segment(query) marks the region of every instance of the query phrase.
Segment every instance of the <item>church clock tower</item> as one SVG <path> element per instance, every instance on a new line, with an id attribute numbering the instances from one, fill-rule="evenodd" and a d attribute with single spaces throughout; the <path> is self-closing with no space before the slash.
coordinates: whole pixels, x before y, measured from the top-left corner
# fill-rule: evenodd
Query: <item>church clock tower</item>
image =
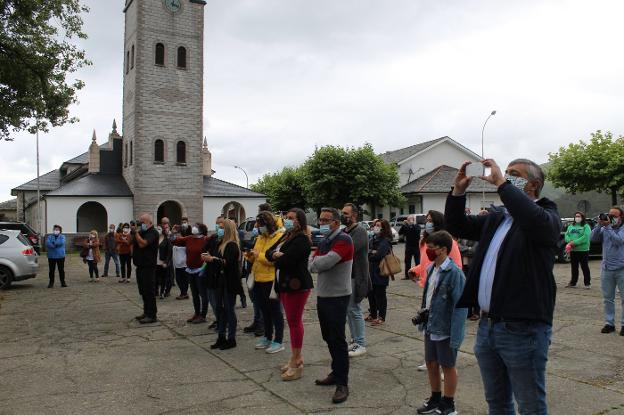
<path id="1" fill-rule="evenodd" d="M 203 165 L 202 156 L 203 116 L 203 37 L 205 0 L 125 0 L 123 118 L 123 175 L 134 195 L 134 216 L 146 211 L 156 216 L 170 215 L 173 223 L 181 216 L 188 216 L 191 221 L 202 222 L 203 202 Z"/>

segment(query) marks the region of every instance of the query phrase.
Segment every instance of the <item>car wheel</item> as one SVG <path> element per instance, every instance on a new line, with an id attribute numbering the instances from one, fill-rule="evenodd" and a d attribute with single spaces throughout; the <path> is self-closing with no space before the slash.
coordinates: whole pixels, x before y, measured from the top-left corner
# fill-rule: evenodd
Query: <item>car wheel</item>
<path id="1" fill-rule="evenodd" d="M 11 284 L 13 276 L 11 271 L 8 267 L 0 266 L 0 289 L 4 289 L 8 288 Z"/>
<path id="2" fill-rule="evenodd" d="M 561 263 L 563 264 L 568 263 L 571 261 L 570 254 L 565 252 L 564 248 L 559 251 L 559 253 L 557 256 L 557 262 Z"/>

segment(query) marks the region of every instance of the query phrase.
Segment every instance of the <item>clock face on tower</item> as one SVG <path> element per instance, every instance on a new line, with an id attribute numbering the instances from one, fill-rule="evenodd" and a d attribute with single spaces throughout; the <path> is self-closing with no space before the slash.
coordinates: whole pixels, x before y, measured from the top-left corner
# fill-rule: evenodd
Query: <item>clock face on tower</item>
<path id="1" fill-rule="evenodd" d="M 181 6 L 181 0 L 163 0 L 165 5 L 169 11 L 170 10 L 172 12 L 176 12 L 180 10 Z"/>

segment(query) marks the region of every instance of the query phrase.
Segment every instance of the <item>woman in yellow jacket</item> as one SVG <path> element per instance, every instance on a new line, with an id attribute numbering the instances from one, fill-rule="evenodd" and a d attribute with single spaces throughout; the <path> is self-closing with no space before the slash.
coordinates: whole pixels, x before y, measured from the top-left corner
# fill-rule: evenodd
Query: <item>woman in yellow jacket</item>
<path id="1" fill-rule="evenodd" d="M 280 302 L 273 289 L 276 273 L 275 264 L 267 260 L 266 251 L 278 242 L 283 236 L 283 231 L 278 228 L 274 216 L 271 212 L 261 211 L 256 218 L 256 229 L 258 229 L 258 235 L 253 249 L 246 254 L 246 260 L 253 264 L 251 272 L 254 278 L 254 295 L 262 314 L 264 322 L 264 335 L 255 346 L 256 349 L 263 349 L 268 353 L 276 353 L 284 350 L 283 341 L 284 321 Z"/>

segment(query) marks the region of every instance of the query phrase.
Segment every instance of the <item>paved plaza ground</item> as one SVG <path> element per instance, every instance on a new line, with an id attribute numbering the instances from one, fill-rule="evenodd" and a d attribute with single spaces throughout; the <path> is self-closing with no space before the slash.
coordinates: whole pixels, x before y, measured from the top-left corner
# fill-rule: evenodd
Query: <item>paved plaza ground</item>
<path id="1" fill-rule="evenodd" d="M 306 331 L 304 348 L 305 376 L 296 382 L 282 382 L 278 367 L 288 359 L 288 329 L 285 334 L 287 351 L 272 355 L 254 349 L 255 337 L 241 333 L 241 327 L 250 323 L 251 308 L 237 308 L 239 323 L 238 348 L 225 351 L 213 351 L 208 348 L 217 338 L 205 325 L 189 325 L 185 321 L 192 313 L 191 301 L 177 301 L 172 297 L 158 302 L 160 323 L 142 327 L 132 319 L 142 310 L 136 284 L 118 284 L 115 278 L 106 278 L 97 284 L 88 283 L 87 267 L 74 255 L 67 262 L 68 288 L 47 289 L 47 261 L 42 258 L 39 276 L 34 280 L 18 283 L 0 294 L 0 414 L 153 414 L 176 413 L 239 414 L 413 414 L 429 392 L 426 374 L 415 370 L 423 361 L 423 340 L 409 321 L 420 303 L 422 290 L 410 281 L 396 280 L 389 287 L 387 324 L 380 327 L 367 327 L 368 354 L 351 361 L 349 401 L 340 405 L 331 404 L 333 389 L 314 386 L 314 380 L 328 374 L 329 357 L 317 323 L 314 296 L 309 300 L 304 318 Z M 599 290 L 599 260 L 592 260 L 591 265 L 594 284 L 591 290 L 564 289 L 569 273 L 569 265 L 556 265 L 555 272 L 559 289 L 547 380 L 548 400 L 552 414 L 624 414 L 624 336 L 599 334 L 602 326 L 602 302 Z M 456 398 L 460 414 L 485 414 L 486 410 L 480 376 L 473 351 L 476 322 L 468 322 L 466 338 L 458 358 L 460 382 Z"/>

